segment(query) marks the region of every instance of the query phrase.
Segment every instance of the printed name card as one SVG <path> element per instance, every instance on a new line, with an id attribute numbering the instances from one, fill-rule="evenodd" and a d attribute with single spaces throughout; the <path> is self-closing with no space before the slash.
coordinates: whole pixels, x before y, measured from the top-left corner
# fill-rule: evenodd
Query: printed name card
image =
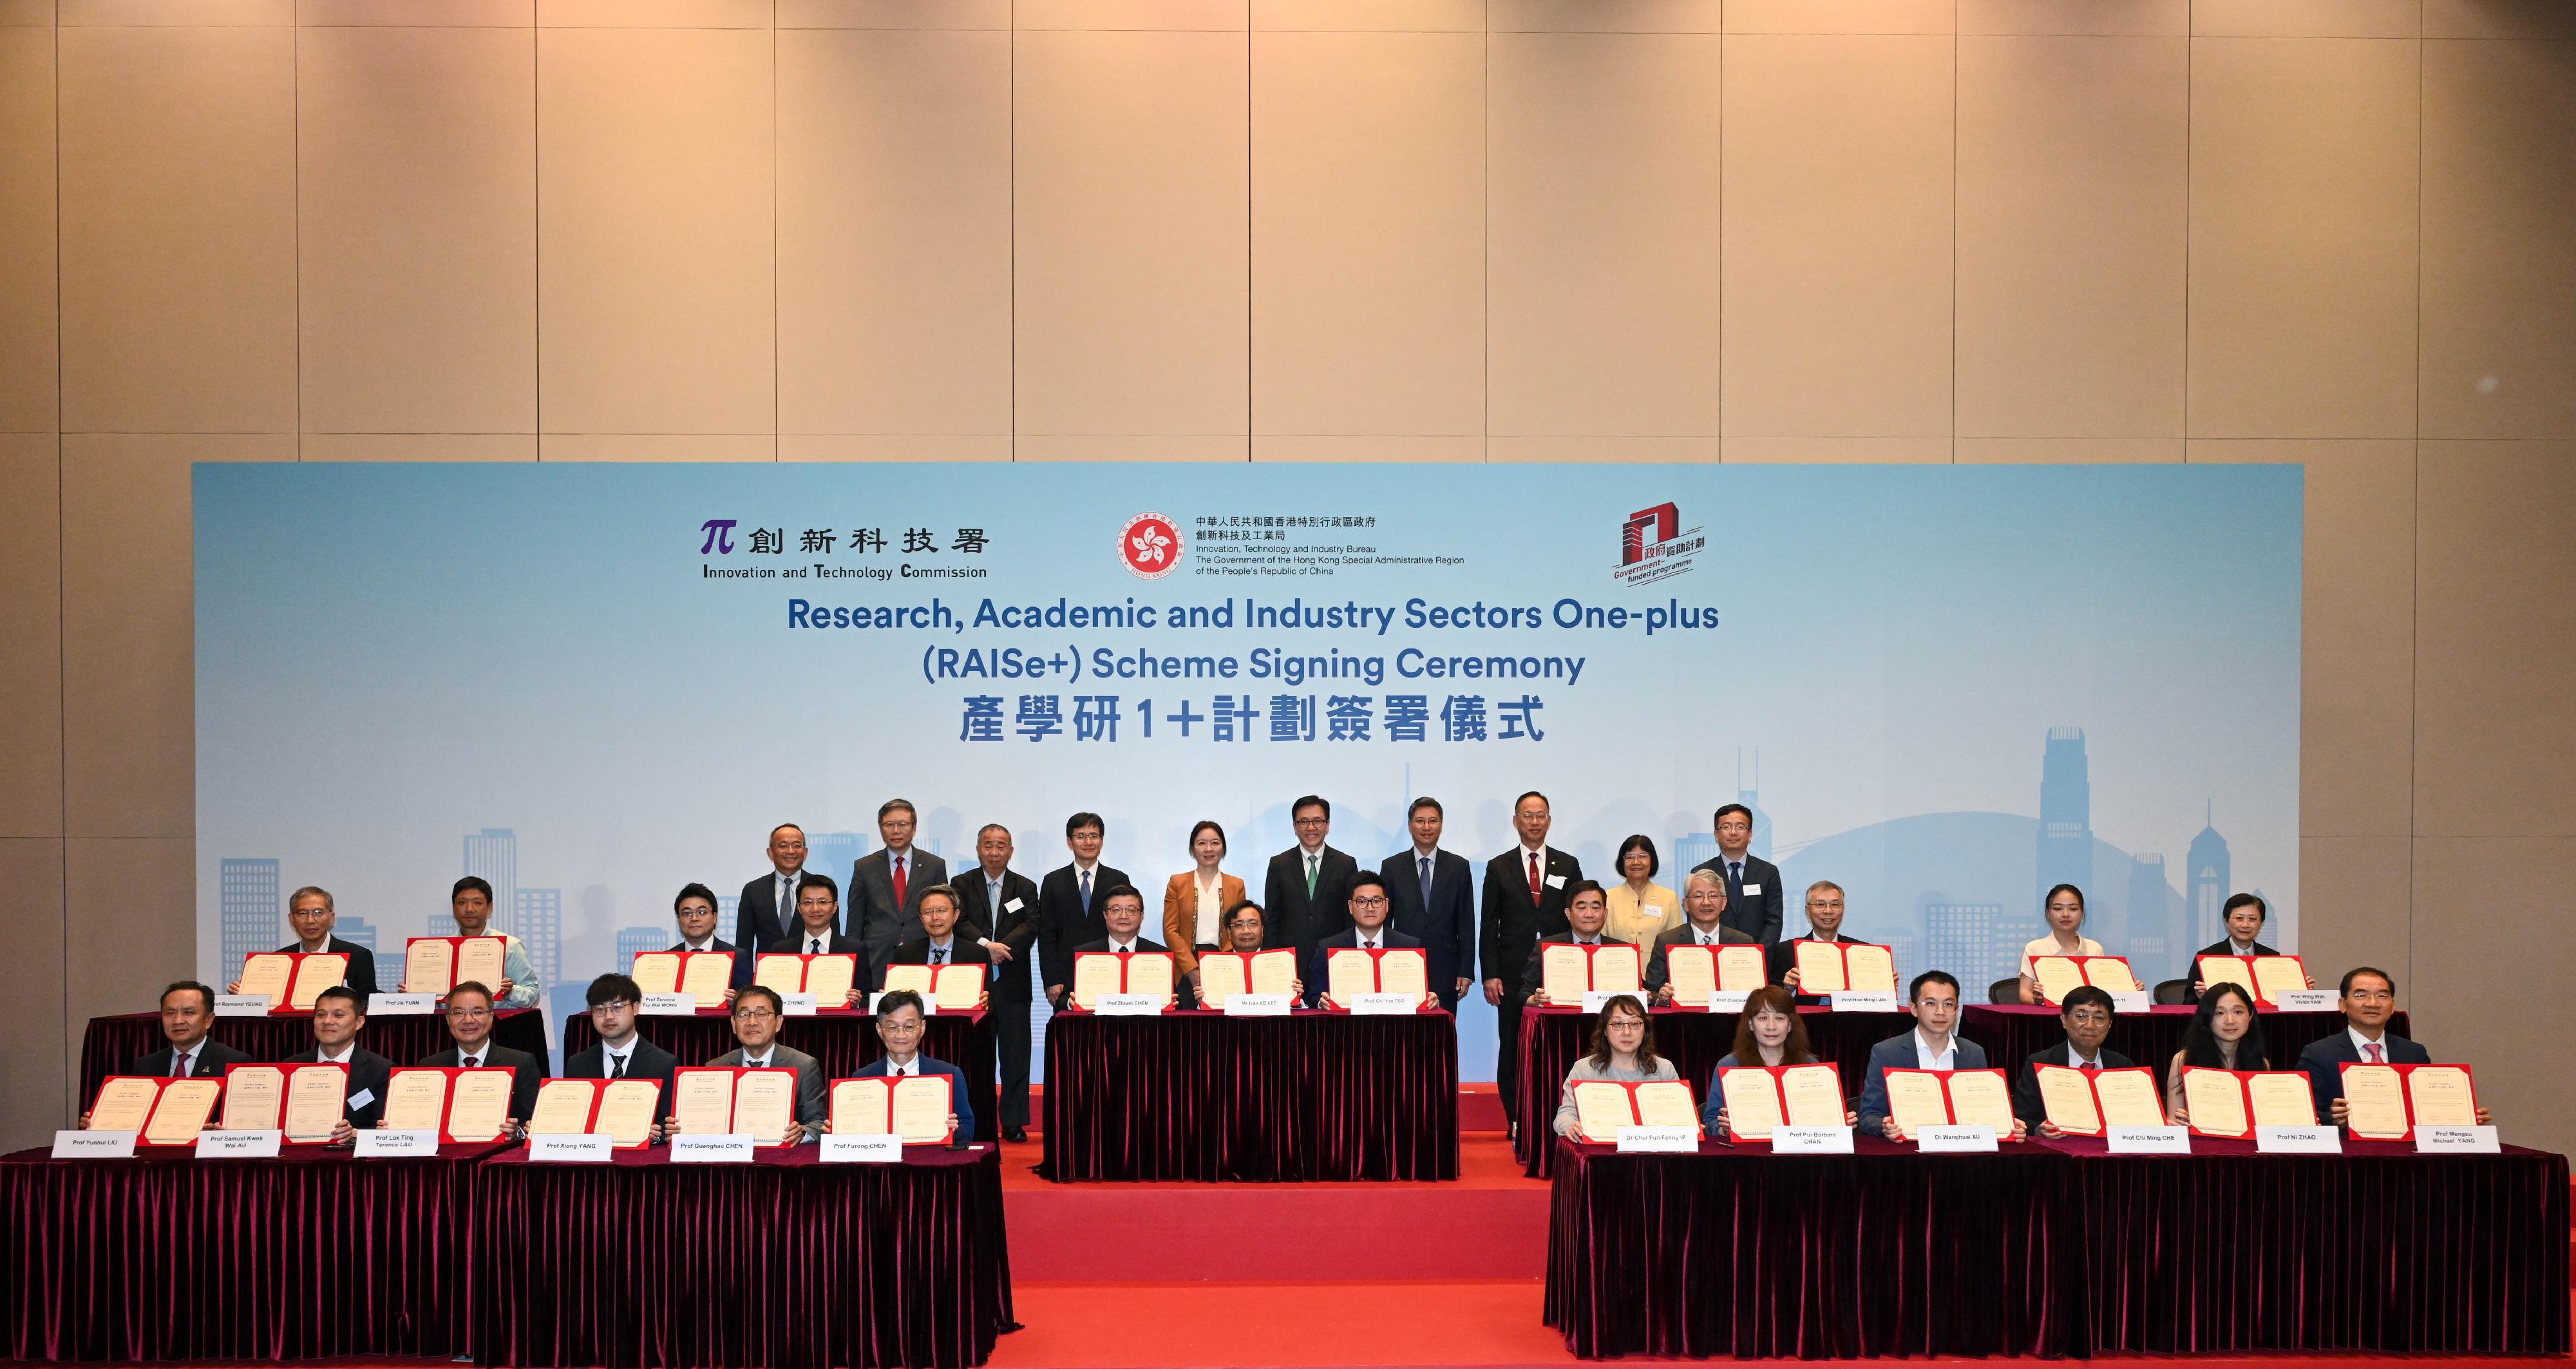
<path id="1" fill-rule="evenodd" d="M 2279 1127 L 2261 1126 L 2254 1129 L 2258 1153 L 2307 1154 L 2341 1154 L 2342 1150 L 2338 1130 L 2330 1126 Z"/>
<path id="2" fill-rule="evenodd" d="M 1292 1004 L 1290 996 L 1282 994 L 1232 993 L 1223 1000 L 1223 1013 L 1230 1017 L 1290 1016 Z"/>
<path id="3" fill-rule="evenodd" d="M 1852 1129 L 1846 1126 L 1820 1127 L 1783 1126 L 1774 1130 L 1770 1139 L 1775 1154 L 1832 1154 L 1849 1155 L 1854 1153 Z"/>
<path id="4" fill-rule="evenodd" d="M 196 1142 L 194 1154 L 197 1159 L 241 1159 L 276 1158 L 281 1154 L 282 1132 L 273 1130 L 248 1132 L 231 1132 L 210 1130 L 201 1133 Z"/>
<path id="5" fill-rule="evenodd" d="M 364 1129 L 354 1133 L 354 1154 L 360 1158 L 390 1158 L 434 1156 L 438 1153 L 439 1139 L 437 1132 L 428 1130 L 398 1130 Z"/>
<path id="6" fill-rule="evenodd" d="M 1699 1128 L 1694 1125 L 1629 1125 L 1618 1128 L 1616 1145 L 1619 1153 L 1695 1153 L 1699 1146 Z"/>
<path id="7" fill-rule="evenodd" d="M 434 995 L 423 993 L 378 993 L 368 997 L 367 1010 L 369 1016 L 416 1016 L 429 1015 L 437 1009 Z"/>
<path id="8" fill-rule="evenodd" d="M 604 1134 L 548 1134 L 531 1136 L 528 1143 L 528 1158 L 532 1162 L 575 1163 L 604 1163 L 613 1160 L 613 1138 Z"/>
<path id="9" fill-rule="evenodd" d="M 1946 1125 L 1936 1126 L 1927 1124 L 1919 1129 L 1915 1137 L 1919 1147 L 1924 1153 L 1989 1153 L 1998 1151 L 1998 1130 L 1990 1125 Z"/>
<path id="10" fill-rule="evenodd" d="M 99 1130 L 57 1130 L 51 1156 L 58 1159 L 120 1159 L 133 1157 L 138 1134 L 130 1130 L 105 1131 Z"/>
<path id="11" fill-rule="evenodd" d="M 753 1163 L 756 1137 L 748 1134 L 719 1134 L 673 1135 L 667 1151 L 671 1163 Z"/>
<path id="12" fill-rule="evenodd" d="M 2191 1153 L 2189 1128 L 2182 1126 L 2163 1125 L 2159 1126 L 2111 1126 L 2106 1137 L 2108 1152 L 2112 1154 L 2187 1155 Z"/>
<path id="13" fill-rule="evenodd" d="M 825 1163 L 899 1163 L 902 1158 L 903 1138 L 892 1134 L 846 1134 L 836 1130 L 821 1137 L 819 1159 Z"/>
<path id="14" fill-rule="evenodd" d="M 2414 1134 L 2415 1146 L 2418 1153 L 2439 1154 L 2500 1154 L 2500 1140 L 2497 1127 L 2490 1125 L 2448 1126 L 2444 1125 L 2417 1125 Z"/>

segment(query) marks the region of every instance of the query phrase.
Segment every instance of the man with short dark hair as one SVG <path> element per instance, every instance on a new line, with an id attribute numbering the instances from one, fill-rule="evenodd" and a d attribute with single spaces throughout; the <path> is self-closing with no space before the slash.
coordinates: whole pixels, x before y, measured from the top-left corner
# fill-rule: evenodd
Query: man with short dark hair
<path id="1" fill-rule="evenodd" d="M 669 1085 L 678 1062 L 673 1054 L 639 1035 L 637 1018 L 643 991 L 630 976 L 608 973 L 593 979 L 586 992 L 586 1002 L 598 1040 L 591 1046 L 566 1058 L 566 1079 L 651 1079 L 663 1084 L 667 1109 Z"/>
<path id="2" fill-rule="evenodd" d="M 532 1113 L 538 1086 L 549 1070 L 546 1058 L 495 1044 L 491 1038 L 496 1015 L 492 992 L 479 982 L 468 980 L 451 987 L 442 1008 L 453 1045 L 419 1062 L 428 1067 L 510 1068 L 514 1076 L 510 1111 L 512 1136 Z"/>
<path id="3" fill-rule="evenodd" d="M 1916 1021 L 1915 1029 L 1873 1045 L 1865 1071 L 1866 1083 L 1857 1109 L 1859 1129 L 1895 1140 L 1906 1139 L 1891 1116 L 1885 1077 L 1891 1067 L 1943 1071 L 1988 1068 L 1983 1047 L 1954 1033 L 1960 1013 L 1960 991 L 1956 978 L 1937 969 L 1916 975 L 1906 994 Z M 2028 1126 L 2017 1116 L 2010 1134 L 1998 1140 L 2025 1140 Z"/>
<path id="4" fill-rule="evenodd" d="M 2343 1093 L 2341 1066 L 2348 1063 L 2420 1065 L 2435 1063 L 2426 1047 L 2386 1029 L 2396 1010 L 2397 990 L 2392 974 L 2368 965 L 2347 971 L 2339 984 L 2339 1005 L 2347 1029 L 2310 1044 L 2300 1055 L 2296 1066 L 2309 1077 L 2319 1121 L 2340 1126 L 2348 1124 L 2348 1105 Z M 2476 1119 L 2481 1126 L 2493 1123 L 2489 1109 L 2479 1107 Z"/>
<path id="5" fill-rule="evenodd" d="M 479 877 L 470 875 L 460 878 L 451 889 L 451 911 L 461 938 L 498 937 L 504 944 L 504 974 L 499 986 L 486 986 L 496 1010 L 519 1009 L 536 1005 L 539 990 L 532 964 L 523 944 L 514 936 L 488 929 L 494 910 L 491 884 Z"/>
<path id="6" fill-rule="evenodd" d="M 881 964 L 894 948 L 918 932 L 920 904 L 928 888 L 946 885 L 948 873 L 943 857 L 914 847 L 918 818 L 912 802 L 896 797 L 882 804 L 877 815 L 882 847 L 854 861 L 848 888 L 854 933 L 865 946 L 872 962 Z"/>
<path id="7" fill-rule="evenodd" d="M 1784 891 L 1778 867 L 1749 852 L 1754 820 L 1750 808 L 1738 802 L 1718 807 L 1713 816 L 1713 830 L 1720 854 L 1694 868 L 1713 871 L 1725 881 L 1727 896 L 1726 921 L 1765 945 L 1779 941 L 1784 924 Z"/>
<path id="8" fill-rule="evenodd" d="M 348 957 L 342 983 L 360 995 L 362 1009 L 365 1000 L 378 992 L 374 954 L 369 948 L 338 938 L 333 933 L 336 923 L 336 911 L 331 893 L 317 886 L 304 886 L 290 896 L 288 919 L 299 940 L 279 949 L 279 953 L 336 954 Z M 241 992 L 238 979 L 226 987 L 227 994 Z"/>
<path id="9" fill-rule="evenodd" d="M 1336 949 L 1421 949 L 1422 941 L 1389 926 L 1392 897 L 1384 881 L 1373 871 L 1359 871 L 1349 886 L 1347 917 L 1351 924 L 1319 941 L 1311 955 L 1304 978 L 1307 1007 L 1318 1006 L 1329 982 L 1329 961 Z M 1347 1009 L 1348 1003 L 1335 1005 Z"/>
<path id="10" fill-rule="evenodd" d="M 1453 1011 L 1472 983 L 1477 916 L 1473 870 L 1462 856 L 1439 849 L 1446 818 L 1441 804 L 1433 797 L 1417 797 L 1408 811 L 1409 848 L 1386 857 L 1377 871 L 1387 890 L 1391 906 L 1390 927 L 1419 940 L 1428 953 L 1431 987 L 1445 1008 Z"/>
<path id="11" fill-rule="evenodd" d="M 950 1080 L 951 1108 L 948 1119 L 952 1147 L 963 1147 L 975 1136 L 976 1118 L 968 1097 L 965 1074 L 957 1066 L 928 1056 L 921 1048 L 927 1030 L 922 997 L 907 989 L 883 993 L 876 1003 L 876 1027 L 884 1053 L 856 1070 L 852 1078 L 946 1077 Z"/>
<path id="12" fill-rule="evenodd" d="M 1132 886 L 1118 883 L 1099 894 L 1106 935 L 1101 939 L 1072 947 L 1072 954 L 1092 953 L 1167 952 L 1165 946 L 1141 935 L 1144 896 Z M 1066 972 L 1069 981 L 1071 968 L 1069 959 Z"/>
<path id="13" fill-rule="evenodd" d="M 1048 873 L 1040 885 L 1039 914 L 1041 949 L 1039 972 L 1050 1004 L 1061 1007 L 1071 982 L 1071 958 L 1077 948 L 1107 935 L 1101 893 L 1109 888 L 1131 884 L 1125 873 L 1100 862 L 1106 824 L 1097 812 L 1075 812 L 1066 822 L 1066 844 L 1073 857 L 1068 864 Z"/>
<path id="14" fill-rule="evenodd" d="M 1478 943 L 1485 998 L 1496 1007 L 1498 1039 L 1497 1087 L 1510 1129 L 1517 1131 L 1518 1040 L 1522 1005 L 1536 986 L 1524 978 L 1540 937 L 1564 932 L 1568 926 L 1566 889 L 1583 878 L 1579 862 L 1570 854 L 1546 845 L 1553 815 L 1546 795 L 1533 789 L 1515 800 L 1512 820 L 1519 839 L 1516 847 L 1488 861 L 1483 879 Z"/>
<path id="15" fill-rule="evenodd" d="M 1567 930 L 1550 934 L 1532 945 L 1522 976 L 1527 1002 L 1532 1006 L 1552 1006 L 1551 1000 L 1543 988 L 1544 949 L 1550 944 L 1570 944 L 1582 946 L 1628 945 L 1605 931 L 1608 917 L 1606 891 L 1599 883 L 1586 879 L 1573 882 L 1566 889 Z M 1639 948 L 1642 984 L 1645 948 Z"/>
<path id="16" fill-rule="evenodd" d="M 191 980 L 171 983 L 161 994 L 159 1006 L 161 1028 L 167 1045 L 128 1062 L 122 1074 L 157 1077 L 220 1077 L 229 1063 L 251 1063 L 250 1055 L 208 1037 L 214 1021 L 214 993 L 207 985 Z"/>
<path id="17" fill-rule="evenodd" d="M 2046 1109 L 2036 1070 L 2041 1065 L 2063 1066 L 2088 1071 L 2132 1068 L 2135 1062 L 2104 1046 L 2115 1019 L 2115 1002 L 2107 991 L 2089 984 L 2070 990 L 2059 1005 L 2065 1040 L 2028 1056 L 2014 1081 L 2013 1098 L 2015 1116 L 2047 1137 L 2060 1134 L 2046 1119 Z"/>
<path id="18" fill-rule="evenodd" d="M 791 1068 L 795 1071 L 797 1097 L 794 1120 L 790 1123 L 781 1143 L 792 1146 L 819 1135 L 828 1115 L 824 1069 L 814 1057 L 777 1043 L 776 1036 L 783 1019 L 783 1002 L 775 992 L 757 984 L 744 990 L 734 1003 L 731 1021 L 739 1045 L 707 1063 L 718 1067 Z"/>
<path id="19" fill-rule="evenodd" d="M 989 991 L 1000 1076 L 999 1121 L 1004 1140 L 1016 1143 L 1026 1142 L 1030 1095 L 1032 967 L 1041 930 L 1039 889 L 1034 882 L 1010 868 L 1014 847 L 1011 831 L 999 824 L 988 824 L 979 831 L 977 841 L 978 867 L 961 875 L 956 883 L 962 923 L 985 934 L 984 950 L 998 964 Z"/>
<path id="20" fill-rule="evenodd" d="M 896 964 L 932 966 L 971 965 L 986 967 L 983 978 L 989 985 L 991 964 L 984 946 L 959 930 L 959 898 L 956 889 L 943 884 L 924 890 L 918 902 L 918 920 L 922 935 L 895 946 L 875 977 L 880 990 L 884 985 L 886 969 Z"/>
<path id="21" fill-rule="evenodd" d="M 313 1010 L 315 1048 L 291 1057 L 286 1063 L 345 1064 L 349 1070 L 343 1120 L 331 1135 L 331 1145 L 351 1144 L 355 1130 L 378 1127 L 392 1067 L 391 1060 L 356 1043 L 364 1024 L 364 1001 L 350 987 L 337 986 L 321 991 Z"/>
<path id="22" fill-rule="evenodd" d="M 808 854 L 807 838 L 801 826 L 784 822 L 771 830 L 765 852 L 773 870 L 745 884 L 738 900 L 735 945 L 749 950 L 793 934 L 797 925 L 795 910 L 797 890 Z M 737 988 L 750 982 L 747 972 L 737 982 Z"/>
<path id="23" fill-rule="evenodd" d="M 1323 797 L 1311 794 L 1296 799 L 1290 810 L 1298 844 L 1274 856 L 1268 864 L 1263 899 L 1267 945 L 1296 948 L 1301 965 L 1310 958 L 1316 943 L 1347 924 L 1348 890 L 1358 868 L 1354 858 L 1325 844 L 1330 828 L 1330 805 Z"/>
<path id="24" fill-rule="evenodd" d="M 712 890 L 703 884 L 693 882 L 683 886 L 675 898 L 674 915 L 680 940 L 668 949 L 669 953 L 730 953 L 734 958 L 726 1002 L 730 1002 L 733 994 L 752 981 L 754 956 L 715 935 L 718 918 L 717 902 Z"/>

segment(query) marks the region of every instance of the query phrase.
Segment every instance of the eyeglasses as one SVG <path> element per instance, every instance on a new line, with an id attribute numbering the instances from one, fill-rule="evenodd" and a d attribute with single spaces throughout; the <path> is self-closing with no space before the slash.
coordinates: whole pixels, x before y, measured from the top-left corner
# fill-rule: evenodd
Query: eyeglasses
<path id="1" fill-rule="evenodd" d="M 492 1010 L 488 1007 L 459 1007 L 451 1006 L 446 1009 L 446 1015 L 451 1018 L 476 1019 L 492 1016 Z"/>
<path id="2" fill-rule="evenodd" d="M 2067 1021 L 2091 1024 L 2108 1024 L 2112 1018 L 2098 1009 L 2087 1008 L 2073 1011 L 2065 1014 Z"/>
<path id="3" fill-rule="evenodd" d="M 594 1014 L 613 1012 L 634 1008 L 638 1006 L 635 1002 L 626 1000 L 612 1000 L 593 1005 L 590 1010 Z"/>
<path id="4" fill-rule="evenodd" d="M 764 1007 L 739 1009 L 733 1015 L 736 1020 L 767 1020 L 779 1015 L 772 1010 Z"/>
<path id="5" fill-rule="evenodd" d="M 1350 901 L 1353 907 L 1384 907 L 1388 905 L 1389 900 L 1381 895 L 1374 897 L 1353 897 Z"/>

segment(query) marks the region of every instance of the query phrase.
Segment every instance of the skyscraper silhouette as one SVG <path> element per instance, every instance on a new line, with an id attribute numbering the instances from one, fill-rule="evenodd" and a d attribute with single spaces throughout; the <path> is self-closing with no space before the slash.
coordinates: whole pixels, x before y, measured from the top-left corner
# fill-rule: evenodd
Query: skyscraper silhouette
<path id="1" fill-rule="evenodd" d="M 2090 824 L 2089 768 L 2084 733 L 2080 728 L 2059 726 L 2050 728 L 2045 744 L 2039 815 L 2033 911 L 2044 907 L 2046 891 L 2058 883 L 2086 886 L 2093 878 L 2093 834 Z"/>
<path id="2" fill-rule="evenodd" d="M 1913 972 L 1935 968 L 1948 971 L 1961 981 L 1962 1002 L 1983 1002 L 1988 984 L 2008 973 L 2018 973 L 2018 958 L 2003 930 L 2004 910 L 1998 903 L 1929 903 L 1925 910 L 1927 961 Z"/>
<path id="3" fill-rule="evenodd" d="M 524 888 L 516 891 L 514 902 L 514 932 L 528 951 L 531 968 L 540 984 L 553 984 L 562 981 L 562 894 L 558 888 Z"/>
<path id="4" fill-rule="evenodd" d="M 516 910 L 517 840 L 514 829 L 487 829 L 463 837 L 463 874 L 481 877 L 492 886 L 492 930 L 521 935 L 514 924 Z"/>
<path id="5" fill-rule="evenodd" d="M 855 832 L 837 831 L 809 833 L 806 871 L 828 875 L 843 887 L 843 902 L 845 910 L 849 901 L 846 887 L 855 862 L 871 850 L 873 843 L 867 835 Z"/>
<path id="6" fill-rule="evenodd" d="M 2189 880 L 2186 898 L 2195 946 L 2214 942 L 2225 934 L 2221 910 L 2231 889 L 2232 861 L 2227 841 L 2214 830 L 2214 802 L 2205 811 L 2205 826 L 2189 844 L 2187 869 Z"/>
<path id="7" fill-rule="evenodd" d="M 371 922 L 363 918 L 351 916 L 338 918 L 335 923 L 333 935 L 341 939 L 365 948 L 372 952 L 377 949 L 377 930 Z"/>
<path id="8" fill-rule="evenodd" d="M 219 863 L 220 915 L 220 984 L 237 979 L 247 955 L 272 951 L 292 937 L 285 935 L 279 861 L 272 858 L 227 858 Z"/>
<path id="9" fill-rule="evenodd" d="M 2164 856 L 2159 852 L 2132 856 L 2126 902 L 2125 927 L 2112 932 L 2095 934 L 2113 954 L 2125 955 L 2132 963 L 2133 972 L 2150 985 L 2157 979 L 2179 971 L 2179 959 L 2167 936 L 2168 906 L 2171 901 Z"/>
<path id="10" fill-rule="evenodd" d="M 666 933 L 665 929 L 653 927 L 629 927 L 618 930 L 615 946 L 614 961 L 617 973 L 631 975 L 637 954 L 661 950 L 677 940 L 676 936 Z"/>

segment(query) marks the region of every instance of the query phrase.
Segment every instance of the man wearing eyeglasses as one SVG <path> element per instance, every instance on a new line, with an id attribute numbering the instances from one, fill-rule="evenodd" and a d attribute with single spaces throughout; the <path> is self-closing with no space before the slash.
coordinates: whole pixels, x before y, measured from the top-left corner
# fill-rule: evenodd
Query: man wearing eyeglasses
<path id="1" fill-rule="evenodd" d="M 794 1146 L 819 1136 L 827 1114 L 824 1068 L 814 1057 L 777 1043 L 784 1006 L 778 994 L 764 986 L 756 985 L 743 990 L 734 1003 L 731 1020 L 739 1047 L 708 1062 L 711 1066 L 794 1069 L 797 1077 L 796 1119 L 790 1123 L 781 1144 Z"/>
<path id="2" fill-rule="evenodd" d="M 496 1017 L 491 990 L 479 982 L 468 980 L 451 987 L 445 1001 L 443 1014 L 454 1045 L 419 1062 L 422 1066 L 448 1068 L 507 1068 L 513 1071 L 510 1134 L 515 1138 L 532 1111 L 540 1082 L 547 1076 L 547 1061 L 542 1057 L 495 1044 L 491 1037 Z"/>
<path id="3" fill-rule="evenodd" d="M 1351 876 L 1345 905 L 1351 925 L 1320 940 L 1309 958 L 1304 977 L 1308 1007 L 1318 1007 L 1329 978 L 1329 963 L 1333 950 L 1349 948 L 1374 949 L 1421 949 L 1423 941 L 1387 926 L 1393 906 L 1386 885 L 1378 872 L 1362 869 Z M 1424 1007 L 1435 1006 L 1440 1001 L 1436 992 L 1426 992 Z"/>
<path id="4" fill-rule="evenodd" d="M 2013 1085 L 2013 1108 L 2015 1115 L 2043 1136 L 2058 1136 L 2057 1128 L 2046 1120 L 2046 1109 L 2037 1073 L 2038 1066 L 2051 1065 L 2090 1071 L 2133 1068 L 2133 1061 L 2104 1046 L 2114 1021 L 2115 1005 L 2108 991 L 2086 984 L 2069 991 L 2061 1004 L 2061 1022 L 2066 1040 L 2029 1055 Z"/>
<path id="5" fill-rule="evenodd" d="M 852 1078 L 946 1077 L 950 1080 L 951 1112 L 947 1118 L 953 1147 L 962 1147 L 974 1138 L 976 1118 L 967 1098 L 965 1075 L 958 1067 L 921 1052 L 926 1030 L 922 996 L 907 989 L 881 994 L 876 1006 L 876 1026 L 885 1054 L 858 1069 Z"/>
<path id="6" fill-rule="evenodd" d="M 586 1000 L 598 1043 L 566 1058 L 566 1078 L 611 1080 L 624 1079 L 652 1080 L 660 1083 L 662 1094 L 651 1138 L 656 1143 L 663 1137 L 663 1119 L 671 1108 L 673 1071 L 679 1065 L 674 1055 L 639 1035 L 637 1019 L 642 993 L 636 982 L 626 975 L 610 974 L 597 977 L 588 988 Z"/>

